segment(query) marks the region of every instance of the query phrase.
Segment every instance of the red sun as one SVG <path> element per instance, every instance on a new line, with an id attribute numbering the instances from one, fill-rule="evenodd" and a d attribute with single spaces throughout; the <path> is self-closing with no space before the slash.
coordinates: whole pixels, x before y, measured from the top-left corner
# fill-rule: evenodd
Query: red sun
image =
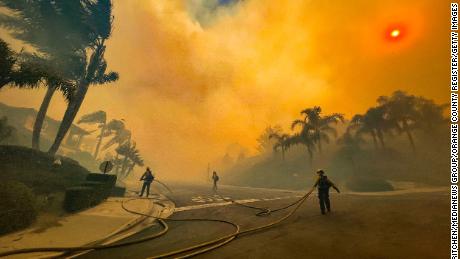
<path id="1" fill-rule="evenodd" d="M 397 42 L 401 40 L 405 37 L 406 33 L 406 30 L 404 26 L 400 25 L 391 25 L 390 27 L 389 25 L 385 31 L 385 39 L 388 41 L 393 42 Z"/>

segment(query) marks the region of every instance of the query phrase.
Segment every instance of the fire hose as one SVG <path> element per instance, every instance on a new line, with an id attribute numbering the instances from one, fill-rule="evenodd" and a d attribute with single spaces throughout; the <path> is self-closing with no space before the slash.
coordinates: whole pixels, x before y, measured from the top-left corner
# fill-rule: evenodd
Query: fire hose
<path id="1" fill-rule="evenodd" d="M 267 208 L 263 208 L 242 204 L 232 200 L 232 203 L 260 211 L 256 216 L 266 216 L 274 212 L 280 211 L 296 205 L 290 212 L 281 218 L 270 223 L 260 226 L 241 231 L 239 225 L 233 222 L 225 220 L 201 218 L 177 219 L 157 217 L 128 209 L 124 204 L 128 202 L 139 198 L 130 199 L 122 202 L 121 205 L 124 210 L 130 213 L 151 218 L 157 219 L 163 228 L 160 232 L 140 239 L 119 243 L 103 245 L 80 246 L 70 247 L 44 247 L 19 249 L 0 253 L 0 257 L 8 256 L 18 254 L 41 252 L 75 252 L 91 250 L 98 250 L 114 248 L 137 244 L 155 239 L 167 233 L 169 228 L 165 221 L 174 221 L 179 222 L 194 221 L 217 222 L 231 225 L 235 228 L 234 232 L 225 236 L 184 248 L 153 256 L 148 258 L 163 258 L 181 255 L 175 258 L 187 258 L 213 250 L 222 246 L 230 242 L 239 236 L 254 232 L 274 226 L 282 222 L 292 216 L 309 196 L 313 192 L 314 188 L 313 188 L 300 199 L 284 207 L 272 210 Z M 172 192 L 166 185 L 156 180 L 158 182 L 164 186 L 168 191 Z M 191 252 L 185 255 L 183 254 L 187 252 Z"/>

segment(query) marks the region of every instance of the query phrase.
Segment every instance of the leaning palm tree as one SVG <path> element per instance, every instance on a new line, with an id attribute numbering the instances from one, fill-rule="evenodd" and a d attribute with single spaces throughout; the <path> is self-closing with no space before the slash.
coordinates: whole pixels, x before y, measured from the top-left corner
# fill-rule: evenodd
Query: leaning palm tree
<path id="1" fill-rule="evenodd" d="M 127 168 L 127 169 L 123 175 L 124 179 L 125 178 L 131 173 L 135 166 L 144 166 L 144 161 L 140 154 L 140 152 L 136 147 L 135 142 L 134 145 L 131 146 L 131 149 L 128 155 L 128 157 L 131 162 Z"/>
<path id="2" fill-rule="evenodd" d="M 144 161 L 142 157 L 140 155 L 138 150 L 136 149 L 134 153 L 132 155 L 131 153 L 130 159 L 132 162 L 127 172 L 126 171 L 126 176 L 127 176 L 132 172 L 135 167 L 136 166 L 140 166 L 140 167 L 144 166 Z"/>
<path id="3" fill-rule="evenodd" d="M 289 140 L 290 136 L 288 134 L 278 133 L 273 133 L 269 135 L 269 139 L 275 139 L 276 142 L 275 142 L 273 146 L 273 150 L 276 152 L 280 149 L 281 149 L 282 157 L 283 162 L 285 159 L 285 153 L 290 146 L 291 142 Z"/>
<path id="4" fill-rule="evenodd" d="M 37 114 L 33 128 L 32 139 L 32 147 L 38 150 L 42 126 L 52 98 L 57 90 L 62 92 L 68 103 L 78 81 L 82 78 L 86 61 L 86 53 L 85 49 L 92 40 L 91 30 L 85 18 L 90 15 L 86 0 L 67 1 L 61 0 L 0 0 L 0 5 L 10 11 L 0 14 L 0 25 L 11 32 L 11 36 L 34 47 L 38 54 L 24 56 L 36 63 L 40 63 L 48 71 L 54 71 L 66 84 L 62 85 L 59 80 L 49 76 L 44 82 L 47 90 Z"/>
<path id="5" fill-rule="evenodd" d="M 121 170 L 117 173 L 121 176 L 119 177 L 125 178 L 131 171 L 134 167 L 134 166 L 143 164 L 143 161 L 140 156 L 139 151 L 136 147 L 136 143 L 134 142 L 127 142 L 116 149 L 117 154 L 123 156 L 121 164 Z"/>
<path id="6" fill-rule="evenodd" d="M 34 88 L 39 86 L 42 80 L 46 75 L 45 71 L 40 67 L 34 64 L 21 59 L 19 54 L 10 49 L 9 45 L 4 41 L 0 38 L 0 89 L 5 86 L 10 86 L 23 88 L 24 87 Z"/>
<path id="7" fill-rule="evenodd" d="M 100 146 L 105 135 L 106 135 L 107 125 L 107 116 L 106 112 L 101 110 L 102 111 L 98 111 L 82 116 L 81 118 L 78 122 L 78 124 L 84 123 L 89 124 L 97 124 L 98 128 L 100 128 L 100 132 L 98 138 L 98 140 L 94 154 L 94 157 L 96 160 L 99 152 Z"/>
<path id="8" fill-rule="evenodd" d="M 104 137 L 112 135 L 112 138 L 103 145 L 102 150 L 106 150 L 113 146 L 113 145 L 117 144 L 118 147 L 122 145 L 131 140 L 131 131 L 127 130 L 124 126 L 124 122 L 122 125 L 122 121 L 117 120 L 113 120 L 107 124 L 107 130 L 105 133 Z"/>
<path id="9" fill-rule="evenodd" d="M 102 150 L 106 150 L 113 146 L 113 145 L 117 144 L 117 148 L 118 148 L 131 142 L 131 131 L 130 131 L 126 129 L 123 121 L 119 120 L 112 120 L 112 121 L 108 123 L 107 127 L 108 129 L 105 136 L 108 136 L 113 135 L 113 137 L 107 142 L 106 142 L 102 148 Z M 115 172 L 118 173 L 121 167 L 122 163 L 119 163 L 115 168 Z M 118 161 L 120 153 L 116 151 L 116 155 L 115 160 Z"/>
<path id="10" fill-rule="evenodd" d="M 329 115 L 322 116 L 321 111 L 321 107 L 315 106 L 316 107 L 304 109 L 301 113 L 304 117 L 302 120 L 295 120 L 292 125 L 292 129 L 298 125 L 303 127 L 308 124 L 312 132 L 311 132 L 315 141 L 318 145 L 318 149 L 321 153 L 322 149 L 322 141 L 329 143 L 330 139 L 328 135 L 333 134 L 336 138 L 337 134 L 336 129 L 332 127 L 331 124 L 336 124 L 339 122 L 344 122 L 344 118 L 343 114 L 336 113 Z"/>
<path id="11" fill-rule="evenodd" d="M 111 0 L 96 0 L 92 1 L 85 1 L 88 15 L 83 18 L 90 29 L 89 34 L 91 40 L 85 50 L 90 58 L 85 65 L 82 77 L 79 80 L 76 88 L 68 105 L 56 136 L 55 140 L 48 151 L 51 154 L 55 154 L 64 138 L 71 126 L 77 114 L 88 91 L 90 85 L 97 84 L 107 84 L 118 80 L 118 73 L 114 72 L 107 72 L 107 63 L 104 56 L 106 48 L 106 40 L 111 36 L 113 19 L 112 11 L 113 7 Z"/>

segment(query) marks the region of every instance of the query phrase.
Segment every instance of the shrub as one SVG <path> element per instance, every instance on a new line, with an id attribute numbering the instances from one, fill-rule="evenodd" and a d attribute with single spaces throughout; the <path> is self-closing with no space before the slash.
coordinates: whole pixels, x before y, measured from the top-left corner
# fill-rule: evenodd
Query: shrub
<path id="1" fill-rule="evenodd" d="M 117 177 L 116 175 L 108 174 L 95 173 L 91 173 L 86 176 L 86 180 L 88 181 L 92 181 L 103 182 L 112 187 L 114 186 L 117 179 Z"/>
<path id="2" fill-rule="evenodd" d="M 27 227 L 35 221 L 37 216 L 37 208 L 35 199 L 32 190 L 23 184 L 15 181 L 9 181 L 5 182 L 0 182 L 0 235 Z"/>
<path id="3" fill-rule="evenodd" d="M 62 163 L 61 166 L 53 168 L 54 157 L 50 156 L 46 153 L 25 147 L 17 146 L 4 146 L 0 145 L 0 181 L 16 181 L 21 182 L 30 188 L 37 194 L 43 194 L 59 192 L 64 192 L 67 187 L 75 186 L 84 181 L 85 177 L 88 172 L 86 169 L 79 165 L 77 161 L 64 157 L 60 157 Z"/>
<path id="4" fill-rule="evenodd" d="M 124 197 L 126 190 L 126 188 L 124 187 L 119 186 L 115 186 L 112 190 L 111 195 L 109 196 L 118 197 Z"/>
<path id="5" fill-rule="evenodd" d="M 82 184 L 82 186 L 86 187 L 90 187 L 94 189 L 94 192 L 91 198 L 90 205 L 90 206 L 94 206 L 98 204 L 108 197 L 108 195 L 110 191 L 110 189 L 108 189 L 106 184 L 102 182 L 92 181 L 87 181 Z"/>
<path id="6" fill-rule="evenodd" d="M 94 205 L 94 200 L 97 193 L 94 187 L 82 186 L 72 187 L 67 189 L 66 192 L 64 202 L 64 209 L 68 212 L 76 212 Z"/>
<path id="7" fill-rule="evenodd" d="M 393 186 L 387 181 L 382 179 L 374 178 L 362 178 L 356 179 L 356 178 L 346 183 L 347 188 L 351 190 L 351 191 L 362 192 L 373 192 L 386 191 L 390 191 L 394 190 Z"/>
<path id="8" fill-rule="evenodd" d="M 115 185 L 117 178 L 117 176 L 115 175 L 105 174 L 95 173 L 91 173 L 87 175 L 86 180 L 86 181 L 91 182 L 98 182 L 103 184 L 105 186 L 103 187 L 105 190 L 105 197 L 103 198 L 107 198 L 110 194 L 112 190 Z"/>

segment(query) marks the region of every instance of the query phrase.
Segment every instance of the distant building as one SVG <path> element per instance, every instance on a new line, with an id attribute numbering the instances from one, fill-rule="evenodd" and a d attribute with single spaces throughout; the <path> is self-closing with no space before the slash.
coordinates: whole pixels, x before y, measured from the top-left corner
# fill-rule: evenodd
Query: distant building
<path id="1" fill-rule="evenodd" d="M 9 124 L 15 127 L 19 134 L 18 143 L 13 143 L 15 144 L 27 146 L 31 146 L 31 142 L 33 127 L 37 113 L 35 109 L 31 108 L 15 107 L 0 103 L 0 117 L 7 116 Z M 62 144 L 62 148 L 71 151 L 88 151 L 91 152 L 93 145 L 87 144 L 95 141 L 86 141 L 85 149 L 82 150 L 81 147 L 85 137 L 91 133 L 75 125 L 72 125 L 67 134 Z M 42 149 L 48 148 L 54 140 L 61 122 L 46 116 L 43 125 L 41 133 L 41 140 L 40 142 Z"/>

